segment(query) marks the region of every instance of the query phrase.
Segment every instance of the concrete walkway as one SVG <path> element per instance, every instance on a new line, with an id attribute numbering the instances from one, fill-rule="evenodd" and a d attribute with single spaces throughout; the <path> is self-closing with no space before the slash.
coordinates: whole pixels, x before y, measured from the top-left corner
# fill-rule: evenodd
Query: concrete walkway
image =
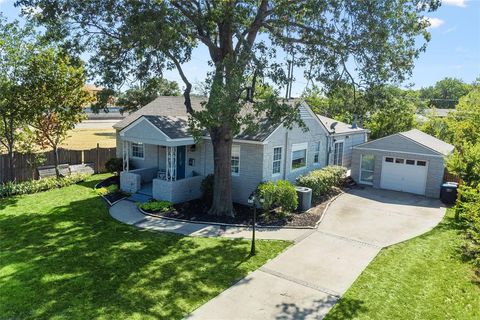
<path id="1" fill-rule="evenodd" d="M 220 225 L 212 225 L 196 223 L 184 222 L 143 215 L 137 208 L 135 203 L 124 200 L 117 203 L 110 208 L 110 213 L 115 219 L 127 224 L 133 225 L 140 228 L 164 232 L 171 232 L 191 236 L 209 236 L 207 237 L 217 236 L 233 238 L 251 238 L 251 228 L 241 227 L 228 227 Z M 256 228 L 256 236 L 258 239 L 281 240 L 287 240 L 297 242 L 315 231 L 311 229 L 296 229 L 274 228 Z"/>
<path id="2" fill-rule="evenodd" d="M 259 238 L 293 240 L 296 244 L 202 306 L 186 318 L 191 319 L 318 319 L 323 318 L 383 247 L 418 236 L 434 227 L 443 217 L 445 210 L 438 200 L 397 192 L 367 188 L 352 190 L 336 199 L 328 210 L 325 217 L 317 230 L 280 229 L 259 231 Z M 193 236 L 203 236 L 250 237 L 250 232 L 245 228 L 228 228 L 224 230 L 218 226 L 183 223 L 143 216 L 131 203 L 121 202 L 111 208 L 111 213 L 114 218 L 133 225 L 161 231 L 175 232 Z"/>

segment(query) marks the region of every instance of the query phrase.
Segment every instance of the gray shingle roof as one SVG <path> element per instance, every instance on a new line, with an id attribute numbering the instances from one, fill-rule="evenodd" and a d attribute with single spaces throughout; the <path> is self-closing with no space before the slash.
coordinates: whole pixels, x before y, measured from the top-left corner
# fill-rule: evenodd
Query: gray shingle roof
<path id="1" fill-rule="evenodd" d="M 317 114 L 317 116 L 322 123 L 328 131 L 330 133 L 352 133 L 366 131 L 366 129 L 360 128 L 361 127 L 353 128 L 352 129 L 352 125 L 342 122 L 336 120 L 328 117 Z M 335 129 L 331 129 L 331 125 L 335 122 L 336 122 Z"/>
<path id="2" fill-rule="evenodd" d="M 454 146 L 436 138 L 421 131 L 417 129 L 412 129 L 412 130 L 404 132 L 399 133 L 399 134 L 420 144 L 428 148 L 444 155 L 448 155 L 454 150 Z"/>
<path id="3" fill-rule="evenodd" d="M 161 116 L 146 115 L 142 117 L 147 119 L 151 123 L 158 128 L 171 139 L 175 139 L 188 138 L 192 136 L 188 132 L 188 118 L 186 117 Z"/>
<path id="4" fill-rule="evenodd" d="M 142 116 L 145 118 L 172 139 L 187 138 L 192 136 L 188 132 L 188 114 L 185 107 L 183 96 L 175 96 L 163 97 L 157 98 L 153 101 L 135 112 L 129 115 L 124 119 L 113 126 L 115 129 L 120 130 L 126 127 Z M 234 139 L 258 141 L 264 141 L 280 124 L 273 124 L 266 118 L 258 120 L 258 128 L 253 132 L 242 131 Z M 206 97 L 192 97 L 192 106 L 194 110 L 202 110 L 202 102 L 206 101 Z M 248 113 L 250 110 L 247 105 L 243 111 Z"/>
<path id="5" fill-rule="evenodd" d="M 184 103 L 184 96 L 162 96 L 157 98 L 153 101 L 135 112 L 134 112 L 129 115 L 124 119 L 113 126 L 114 128 L 119 130 L 124 128 L 137 119 L 144 115 L 159 116 L 186 117 L 188 117 Z M 191 97 L 192 102 L 192 106 L 194 110 L 201 110 L 201 103 L 207 99 L 204 97 Z"/>

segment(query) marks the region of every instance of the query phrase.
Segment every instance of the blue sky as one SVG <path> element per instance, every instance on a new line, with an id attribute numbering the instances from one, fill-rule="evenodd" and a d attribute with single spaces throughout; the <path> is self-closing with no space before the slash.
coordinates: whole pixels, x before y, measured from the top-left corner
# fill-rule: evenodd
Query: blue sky
<path id="1" fill-rule="evenodd" d="M 407 81 L 417 88 L 428 86 L 445 77 L 455 77 L 470 83 L 480 76 L 480 0 L 444 0 L 442 6 L 436 11 L 427 15 L 431 20 L 431 27 L 429 28 L 432 38 L 428 45 L 426 52 L 422 54 L 415 64 L 415 68 L 412 77 Z M 192 59 L 184 68 L 192 83 L 200 83 L 204 78 L 208 70 L 207 61 L 208 53 L 204 47 L 195 49 Z M 19 9 L 13 6 L 14 0 L 0 0 L 0 10 L 10 21 L 19 17 Z M 300 95 L 305 88 L 306 84 L 302 70 L 295 70 L 295 81 L 293 89 L 293 96 Z M 182 83 L 176 71 L 165 73 L 166 78 Z"/>

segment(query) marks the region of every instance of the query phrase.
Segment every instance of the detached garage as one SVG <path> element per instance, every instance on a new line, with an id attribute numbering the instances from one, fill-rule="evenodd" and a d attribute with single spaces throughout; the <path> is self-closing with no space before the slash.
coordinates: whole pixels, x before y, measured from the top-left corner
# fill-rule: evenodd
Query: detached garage
<path id="1" fill-rule="evenodd" d="M 418 130 L 414 129 L 409 131 L 396 134 L 355 146 L 352 152 L 352 177 L 360 184 L 371 185 L 375 188 L 379 188 L 406 192 L 438 198 L 440 194 L 440 189 L 443 179 L 445 165 L 444 158 L 454 150 L 453 146 Z"/>

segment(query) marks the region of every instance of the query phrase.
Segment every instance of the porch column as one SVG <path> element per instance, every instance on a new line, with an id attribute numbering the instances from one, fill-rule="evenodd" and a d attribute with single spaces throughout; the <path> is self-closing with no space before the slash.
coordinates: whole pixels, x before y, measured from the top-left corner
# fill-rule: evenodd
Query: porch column
<path id="1" fill-rule="evenodd" d="M 175 147 L 171 147 L 167 146 L 166 149 L 166 159 L 167 163 L 166 174 L 166 180 L 169 181 L 175 181 L 176 179 L 176 160 L 177 148 Z"/>

